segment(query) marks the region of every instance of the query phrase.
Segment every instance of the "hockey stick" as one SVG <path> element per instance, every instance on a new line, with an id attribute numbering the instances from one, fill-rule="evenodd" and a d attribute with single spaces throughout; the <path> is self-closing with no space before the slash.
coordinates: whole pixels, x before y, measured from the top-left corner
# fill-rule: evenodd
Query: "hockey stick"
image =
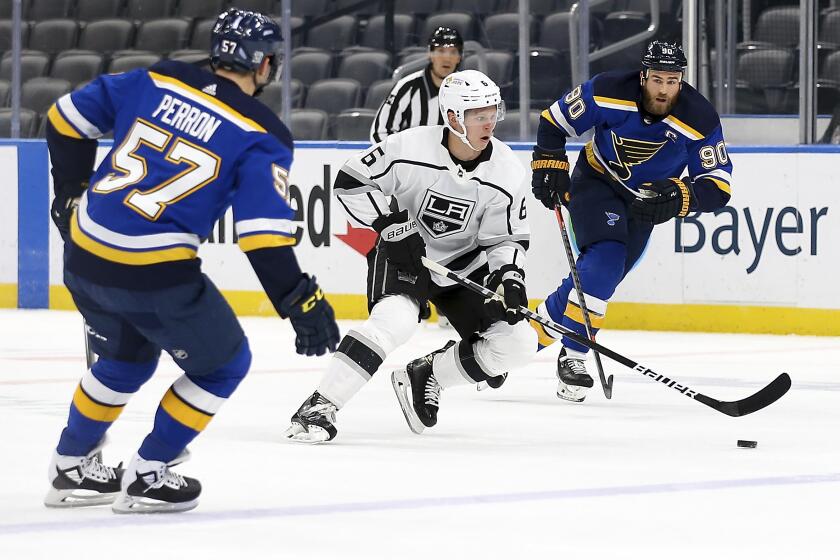
<path id="1" fill-rule="evenodd" d="M 87 369 L 90 369 L 97 359 L 96 355 L 93 351 L 90 344 L 90 339 L 89 328 L 86 322 L 83 322 L 84 328 L 85 353 Z"/>
<path id="2" fill-rule="evenodd" d="M 524 307 L 520 306 L 517 311 L 524 316 L 554 330 L 562 332 L 571 339 L 600 353 L 643 375 L 661 383 L 705 405 L 729 416 L 740 417 L 765 408 L 783 396 L 791 388 L 791 379 L 787 373 L 780 374 L 769 384 L 752 395 L 737 401 L 721 401 L 702 394 L 675 380 L 657 373 L 651 369 L 573 331 Z M 430 270 L 488 298 L 502 300 L 500 295 L 474 282 L 451 271 L 445 267 L 423 256 L 422 263 Z"/>
<path id="3" fill-rule="evenodd" d="M 595 338 L 592 329 L 589 311 L 585 302 L 584 295 L 581 285 L 574 256 L 571 247 L 560 205 L 558 203 L 555 207 L 555 213 L 558 221 L 565 250 L 570 269 L 574 287 L 576 291 L 583 319 L 587 337 L 594 342 Z M 606 399 L 611 399 L 612 394 L 613 376 L 606 377 L 604 371 L 599 352 L 593 349 L 600 382 Z"/>

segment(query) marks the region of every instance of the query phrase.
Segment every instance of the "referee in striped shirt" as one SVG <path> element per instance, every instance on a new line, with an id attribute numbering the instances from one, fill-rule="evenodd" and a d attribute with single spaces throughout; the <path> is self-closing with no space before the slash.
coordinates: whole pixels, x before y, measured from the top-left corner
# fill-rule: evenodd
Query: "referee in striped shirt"
<path id="1" fill-rule="evenodd" d="M 416 126 L 444 124 L 438 105 L 438 92 L 443 79 L 456 70 L 461 61 L 463 53 L 463 40 L 457 30 L 445 27 L 438 27 L 429 39 L 429 63 L 425 69 L 409 74 L 397 82 L 379 109 L 371 128 L 371 143 L 376 144 L 382 142 L 389 135 Z"/>

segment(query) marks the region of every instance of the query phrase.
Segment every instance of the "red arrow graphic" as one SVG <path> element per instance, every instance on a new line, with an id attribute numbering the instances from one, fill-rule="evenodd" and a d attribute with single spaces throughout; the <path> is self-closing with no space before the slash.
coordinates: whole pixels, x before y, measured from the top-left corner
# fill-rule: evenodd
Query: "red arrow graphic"
<path id="1" fill-rule="evenodd" d="M 348 221 L 347 226 L 347 232 L 344 234 L 335 234 L 335 236 L 357 252 L 364 256 L 373 248 L 377 237 L 377 233 L 371 229 L 365 228 L 359 228 L 353 227 Z"/>

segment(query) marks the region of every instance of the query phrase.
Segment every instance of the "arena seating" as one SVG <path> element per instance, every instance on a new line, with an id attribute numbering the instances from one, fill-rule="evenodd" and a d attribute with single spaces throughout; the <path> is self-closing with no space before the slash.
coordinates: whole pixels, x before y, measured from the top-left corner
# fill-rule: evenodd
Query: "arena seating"
<path id="1" fill-rule="evenodd" d="M 458 28 L 470 44 L 462 67 L 483 69 L 502 87 L 510 109 L 518 109 L 518 0 L 395 0 L 395 52 L 386 52 L 384 3 L 374 2 L 329 20 L 325 15 L 358 4 L 358 0 L 297 0 L 292 3 L 292 29 L 300 30 L 292 36 L 293 56 L 286 66 L 293 77 L 292 108 L 306 112 L 294 122 L 309 137 L 337 133 L 355 137 L 366 122 L 388 93 L 392 72 L 401 64 L 426 57 L 425 42 L 429 33 L 440 24 Z M 40 106 L 45 95 L 84 85 L 101 72 L 125 71 L 169 58 L 193 62 L 206 61 L 215 14 L 229 5 L 268 12 L 280 18 L 280 0 L 23 0 L 23 81 L 39 80 L 23 90 L 39 97 L 27 106 Z M 765 0 L 754 19 L 750 41 L 738 44 L 738 109 L 767 113 L 787 110 L 797 92 L 798 3 Z M 572 0 L 530 0 L 532 19 L 529 53 L 533 109 L 549 103 L 570 87 L 568 17 Z M 592 10 L 591 40 L 595 47 L 611 43 L 645 28 L 649 23 L 648 0 L 613 0 Z M 840 84 L 840 59 L 835 55 L 840 49 L 840 9 L 827 9 L 820 14 L 820 90 L 828 92 Z M 0 106 L 9 106 L 7 83 L 11 76 L 11 0 L 0 1 Z M 680 0 L 661 1 L 662 37 L 679 32 Z M 593 71 L 632 66 L 639 57 L 634 48 L 592 64 Z M 281 108 L 279 88 L 270 86 L 262 99 L 275 111 Z M 34 135 L 40 129 L 42 115 L 34 115 Z"/>

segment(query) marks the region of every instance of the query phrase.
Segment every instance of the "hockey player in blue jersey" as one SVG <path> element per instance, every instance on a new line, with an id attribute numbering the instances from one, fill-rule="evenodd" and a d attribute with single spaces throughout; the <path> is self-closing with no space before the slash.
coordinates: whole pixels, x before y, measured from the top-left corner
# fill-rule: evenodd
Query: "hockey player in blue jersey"
<path id="1" fill-rule="evenodd" d="M 299 354 L 318 355 L 334 350 L 340 338 L 332 309 L 314 279 L 301 272 L 293 251 L 293 211 L 288 202 L 288 174 L 292 161 L 293 142 L 289 131 L 269 109 L 254 98 L 281 68 L 281 32 L 276 22 L 260 14 L 230 9 L 220 15 L 212 31 L 211 71 L 172 60 L 122 74 L 103 75 L 84 88 L 59 99 L 48 113 L 47 135 L 56 194 L 51 216 L 65 240 L 65 283 L 85 319 L 99 359 L 83 377 L 74 394 L 68 418 L 49 468 L 50 489 L 44 503 L 56 507 L 112 503 L 114 512 L 184 511 L 195 507 L 201 488 L 198 481 L 175 473 L 169 468 L 187 458 L 186 447 L 207 425 L 247 373 L 251 360 L 248 342 L 235 315 L 215 286 L 201 271 L 197 248 L 228 208 L 232 207 L 238 241 L 277 312 L 292 322 Z M 163 396 L 152 429 L 125 469 L 103 465 L 100 451 L 107 430 L 131 397 L 154 373 L 163 348 L 184 372 Z M 97 138 L 113 129 L 115 146 L 93 174 Z"/>
<path id="2" fill-rule="evenodd" d="M 643 57 L 641 72 L 604 72 L 572 90 L 542 112 L 532 164 L 532 191 L 549 210 L 563 203 L 568 209 L 579 253 L 576 263 L 594 334 L 602 324 L 610 297 L 643 253 L 654 226 L 693 212 L 710 212 L 722 207 L 729 201 L 732 166 L 723 139 L 720 120 L 712 105 L 681 78 L 687 61 L 679 45 L 656 41 L 650 43 Z M 580 402 L 594 382 L 584 366 L 588 348 L 565 337 L 557 363 L 558 398 Z M 537 310 L 579 333 L 586 336 L 581 308 L 570 274 Z M 594 127 L 594 137 L 581 151 L 571 178 L 565 150 L 566 137 L 579 136 Z M 561 335 L 533 323 L 543 348 Z M 680 177 L 687 166 L 687 176 Z"/>

